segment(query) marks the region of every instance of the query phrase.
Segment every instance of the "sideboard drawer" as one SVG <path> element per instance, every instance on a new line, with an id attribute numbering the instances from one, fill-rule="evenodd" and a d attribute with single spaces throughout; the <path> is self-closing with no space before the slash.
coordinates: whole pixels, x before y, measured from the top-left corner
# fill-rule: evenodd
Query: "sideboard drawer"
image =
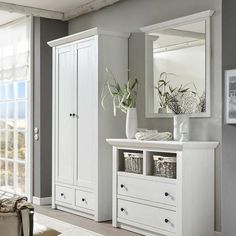
<path id="1" fill-rule="evenodd" d="M 138 223 L 144 225 L 156 228 L 174 233 L 176 232 L 176 212 L 155 207 L 144 205 L 137 203 L 132 202 L 119 199 L 118 200 L 118 218 L 127 220 Z"/>
<path id="2" fill-rule="evenodd" d="M 165 183 L 148 180 L 144 179 L 140 179 L 131 177 L 118 176 L 118 194 L 121 195 L 132 197 L 144 200 L 161 203 L 176 206 L 176 185 L 174 184 Z"/>
<path id="3" fill-rule="evenodd" d="M 74 204 L 74 189 L 73 189 L 66 187 L 60 186 L 56 186 L 56 201 L 58 201 L 72 205 Z"/>
<path id="4" fill-rule="evenodd" d="M 84 208 L 91 210 L 94 210 L 94 194 L 89 192 L 84 191 L 76 190 L 76 206 Z"/>

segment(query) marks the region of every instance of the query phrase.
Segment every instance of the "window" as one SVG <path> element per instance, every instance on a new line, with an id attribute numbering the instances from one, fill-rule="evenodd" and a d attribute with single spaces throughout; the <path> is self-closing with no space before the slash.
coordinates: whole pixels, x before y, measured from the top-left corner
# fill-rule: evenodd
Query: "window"
<path id="1" fill-rule="evenodd" d="M 30 148 L 29 133 L 30 110 L 29 112 L 30 102 L 30 71 L 29 67 L 30 63 L 30 19 L 25 17 L 10 24 L 0 27 L 0 189 L 2 190 L 19 194 L 29 194 L 29 152 Z"/>

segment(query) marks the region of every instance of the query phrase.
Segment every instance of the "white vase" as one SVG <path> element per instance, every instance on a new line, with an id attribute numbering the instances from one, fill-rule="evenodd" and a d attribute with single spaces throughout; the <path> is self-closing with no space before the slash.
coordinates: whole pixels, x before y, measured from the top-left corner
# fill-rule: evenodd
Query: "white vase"
<path id="1" fill-rule="evenodd" d="M 185 114 L 180 114 L 182 115 L 174 115 L 174 124 L 173 137 L 175 141 L 180 141 L 182 138 L 182 141 L 187 141 L 186 138 L 187 136 L 188 138 L 189 130 L 189 116 Z M 185 139 L 183 140 L 182 134 L 183 135 L 185 136 Z"/>
<path id="2" fill-rule="evenodd" d="M 126 137 L 129 139 L 134 139 L 135 137 L 135 135 L 137 131 L 137 112 L 136 108 L 129 108 L 127 112 L 126 119 Z"/>

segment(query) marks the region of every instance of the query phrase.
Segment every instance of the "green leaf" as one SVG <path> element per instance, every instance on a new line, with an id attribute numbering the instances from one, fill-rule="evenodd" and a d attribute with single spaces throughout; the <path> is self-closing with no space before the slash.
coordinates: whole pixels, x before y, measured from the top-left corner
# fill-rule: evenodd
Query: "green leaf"
<path id="1" fill-rule="evenodd" d="M 131 85 L 131 89 L 132 91 L 137 84 L 138 84 L 138 80 L 136 79 L 135 79 L 132 86 Z"/>
<path id="2" fill-rule="evenodd" d="M 161 91 L 160 90 L 159 88 L 158 91 L 158 92 L 160 96 L 163 96 Z"/>
<path id="3" fill-rule="evenodd" d="M 108 95 L 112 98 L 113 108 L 113 112 L 115 116 L 117 112 L 117 109 L 119 109 L 123 112 L 127 112 L 128 107 L 134 107 L 136 104 L 138 82 L 137 78 L 133 79 L 128 79 L 128 81 L 121 87 L 119 83 L 117 81 L 113 73 L 107 68 L 106 69 L 106 70 L 108 78 L 104 83 L 101 94 L 101 103 L 103 107 L 104 108 L 105 108 L 104 103 Z"/>
<path id="4" fill-rule="evenodd" d="M 187 92 L 189 89 L 190 88 L 185 88 L 187 89 L 183 89 L 179 92 L 183 93 Z"/>
<path id="5" fill-rule="evenodd" d="M 165 80 L 161 79 L 157 82 L 161 83 L 165 83 Z"/>

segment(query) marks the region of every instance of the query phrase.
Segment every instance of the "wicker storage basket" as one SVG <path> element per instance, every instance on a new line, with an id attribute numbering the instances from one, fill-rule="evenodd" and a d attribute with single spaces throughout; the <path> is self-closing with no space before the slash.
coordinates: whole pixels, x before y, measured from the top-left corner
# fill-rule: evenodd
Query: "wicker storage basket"
<path id="1" fill-rule="evenodd" d="M 170 178 L 176 178 L 176 157 L 167 157 L 155 155 L 153 156 L 154 168 L 154 175 L 156 176 Z"/>
<path id="2" fill-rule="evenodd" d="M 125 161 L 124 164 L 125 168 L 125 172 L 129 172 L 133 173 L 142 174 L 143 170 L 143 155 L 142 153 L 138 153 L 124 152 L 124 157 Z"/>

